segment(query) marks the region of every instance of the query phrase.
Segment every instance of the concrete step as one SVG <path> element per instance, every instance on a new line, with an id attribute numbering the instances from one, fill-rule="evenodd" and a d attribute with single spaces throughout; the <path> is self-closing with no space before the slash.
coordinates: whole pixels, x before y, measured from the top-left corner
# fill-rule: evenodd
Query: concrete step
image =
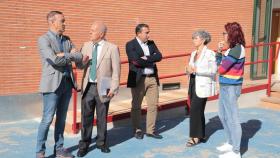
<path id="1" fill-rule="evenodd" d="M 278 97 L 263 97 L 265 98 L 261 98 L 261 106 L 265 107 L 266 108 L 277 110 L 280 110 L 280 98 Z"/>
<path id="2" fill-rule="evenodd" d="M 275 92 L 279 92 L 280 94 L 280 83 L 278 80 L 276 83 L 276 81 L 272 83 L 271 87 L 271 91 Z"/>
<path id="3" fill-rule="evenodd" d="M 131 102 L 130 92 L 128 90 L 128 93 L 120 93 L 122 98 L 118 98 L 121 96 L 116 96 L 115 100 L 112 100 L 109 107 L 108 119 L 114 120 L 117 120 L 121 118 L 129 118 L 130 116 Z M 187 92 L 188 92 L 186 87 L 176 90 L 174 90 L 160 91 L 159 98 L 159 110 L 166 109 L 172 107 L 182 105 L 180 106 L 185 105 L 185 102 L 187 98 Z M 73 111 L 71 110 L 70 109 L 67 115 L 66 126 L 65 131 L 68 133 L 72 133 L 73 115 Z M 243 88 L 245 87 L 249 87 L 256 86 L 262 84 L 264 84 L 268 81 L 264 80 L 259 80 L 255 81 L 245 81 Z M 77 112 L 77 122 L 80 123 L 81 121 L 81 111 L 78 107 Z M 146 106 L 146 102 L 144 99 L 142 107 L 144 113 L 145 112 Z M 274 84 L 274 88 L 279 85 Z M 270 94 L 275 95 L 274 91 Z M 110 122 L 109 120 L 107 121 Z"/>
<path id="4" fill-rule="evenodd" d="M 265 97 L 260 99 L 262 100 L 260 101 L 274 103 L 275 104 L 279 104 L 280 107 L 280 98 L 274 97 Z"/>
<path id="5" fill-rule="evenodd" d="M 271 97 L 278 98 L 280 98 L 280 92 L 273 92 L 272 90 L 271 95 Z"/>
<path id="6" fill-rule="evenodd" d="M 175 90 L 162 91 L 159 95 L 159 110 L 162 110 L 168 108 L 175 107 L 180 105 L 184 105 L 185 101 L 187 98 L 187 91 L 186 87 L 181 89 Z M 129 118 L 130 114 L 131 106 L 131 98 L 126 98 L 128 99 L 114 100 L 110 103 L 108 115 L 108 122 L 110 122 L 113 120 L 117 120 L 123 118 Z M 69 110 L 67 114 L 67 117 L 65 131 L 67 133 L 73 133 L 72 129 L 73 119 L 73 110 Z M 81 123 L 81 110 L 77 108 L 77 115 L 76 120 L 77 118 L 77 123 Z M 146 113 L 145 112 L 146 107 L 147 108 L 146 102 L 144 98 L 142 106 L 142 112 Z M 96 113 L 95 116 L 96 118 Z"/>
<path id="7" fill-rule="evenodd" d="M 273 103 L 269 102 L 262 102 L 260 103 L 262 108 L 270 109 L 280 111 L 280 105 L 278 104 Z"/>

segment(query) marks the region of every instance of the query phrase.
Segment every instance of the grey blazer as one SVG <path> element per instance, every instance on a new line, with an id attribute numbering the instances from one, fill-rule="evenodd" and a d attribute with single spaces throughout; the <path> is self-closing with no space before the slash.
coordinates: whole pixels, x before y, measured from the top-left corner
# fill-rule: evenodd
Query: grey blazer
<path id="1" fill-rule="evenodd" d="M 56 90 L 59 86 L 63 76 L 66 64 L 67 65 L 69 65 L 70 73 L 70 74 L 74 88 L 78 87 L 77 86 L 76 82 L 73 75 L 72 66 L 72 61 L 77 62 L 81 62 L 82 60 L 82 53 L 78 52 L 74 53 L 70 53 L 71 49 L 75 47 L 74 46 L 71 41 L 69 37 L 67 36 L 62 35 L 63 41 L 63 48 L 65 55 L 66 56 L 60 57 L 56 55 L 56 54 L 60 52 L 60 50 L 58 42 L 56 39 L 55 35 L 50 31 L 48 31 L 48 32 L 40 37 L 39 36 L 38 43 L 38 47 L 41 58 L 42 68 L 42 72 L 39 90 L 42 93 L 55 92 Z"/>

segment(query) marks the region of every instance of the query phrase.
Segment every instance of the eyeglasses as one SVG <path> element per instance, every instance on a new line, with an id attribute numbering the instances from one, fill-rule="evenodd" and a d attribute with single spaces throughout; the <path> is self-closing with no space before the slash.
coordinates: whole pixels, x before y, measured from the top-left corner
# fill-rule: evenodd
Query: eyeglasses
<path id="1" fill-rule="evenodd" d="M 228 33 L 227 32 L 223 32 L 222 35 L 227 35 Z"/>

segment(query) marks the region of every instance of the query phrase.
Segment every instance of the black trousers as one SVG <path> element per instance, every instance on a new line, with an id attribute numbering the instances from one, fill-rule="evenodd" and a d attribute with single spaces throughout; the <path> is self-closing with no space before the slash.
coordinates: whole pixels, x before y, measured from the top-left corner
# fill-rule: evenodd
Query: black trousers
<path id="1" fill-rule="evenodd" d="M 204 138 L 205 136 L 205 119 L 204 112 L 207 100 L 207 98 L 201 98 L 196 95 L 195 84 L 195 75 L 191 75 L 190 78 L 189 87 L 189 91 L 188 93 L 190 97 L 190 133 L 190 137 L 195 138 Z"/>
<path id="2" fill-rule="evenodd" d="M 107 133 L 107 118 L 109 106 L 109 102 L 103 103 L 100 100 L 97 90 L 97 86 L 96 84 L 88 83 L 87 87 L 84 94 L 83 93 L 81 106 L 82 114 L 81 121 L 82 126 L 81 131 L 81 140 L 79 143 L 79 148 L 86 148 L 90 145 L 91 141 L 93 125 L 94 115 L 95 110 L 96 108 L 97 120 L 97 137 L 96 144 L 97 146 L 101 146 L 105 144 L 106 143 Z"/>

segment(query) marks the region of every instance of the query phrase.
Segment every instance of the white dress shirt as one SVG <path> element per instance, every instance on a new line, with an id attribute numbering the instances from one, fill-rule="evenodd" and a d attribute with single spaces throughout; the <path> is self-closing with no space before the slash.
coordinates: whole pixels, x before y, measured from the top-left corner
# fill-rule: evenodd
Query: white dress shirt
<path id="1" fill-rule="evenodd" d="M 150 56 L 150 53 L 149 48 L 146 41 L 146 43 L 145 43 L 141 41 L 137 36 L 136 38 L 143 51 L 145 56 Z M 143 73 L 143 74 L 147 75 L 154 74 L 154 69 L 152 68 L 144 68 Z"/>

